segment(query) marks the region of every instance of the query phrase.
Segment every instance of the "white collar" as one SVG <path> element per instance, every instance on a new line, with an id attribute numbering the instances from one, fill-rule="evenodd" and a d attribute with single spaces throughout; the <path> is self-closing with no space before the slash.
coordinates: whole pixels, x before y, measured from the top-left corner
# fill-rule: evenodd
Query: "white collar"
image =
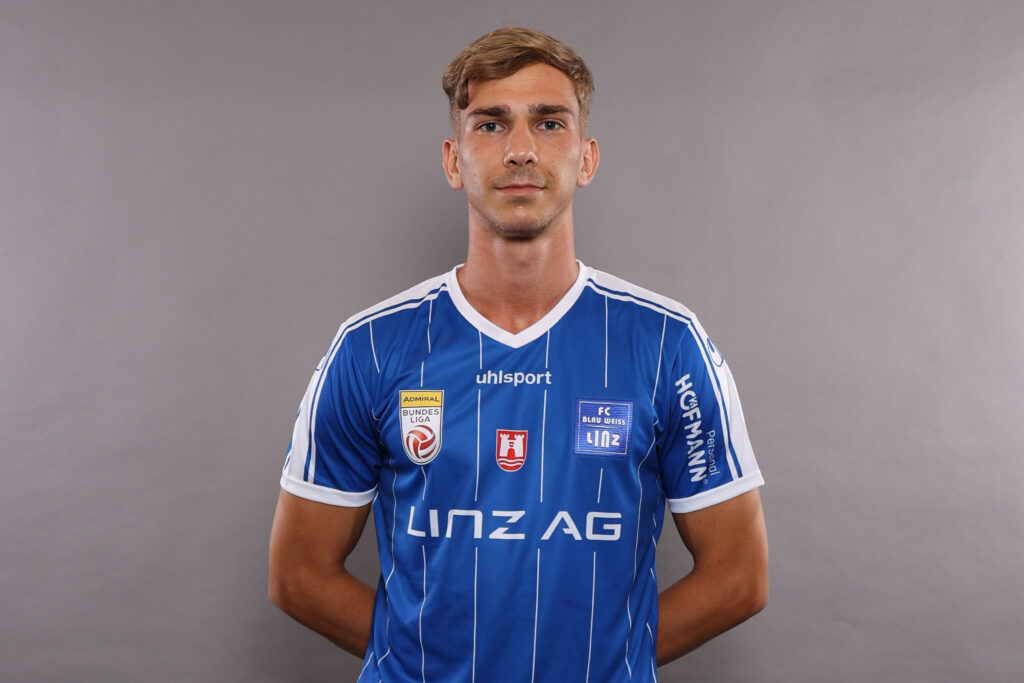
<path id="1" fill-rule="evenodd" d="M 548 332 L 574 304 L 582 292 L 589 277 L 590 269 L 577 259 L 579 270 L 578 275 L 573 285 L 551 310 L 536 322 L 519 332 L 514 334 L 497 326 L 472 307 L 465 297 L 459 285 L 456 273 L 464 264 L 459 264 L 445 276 L 445 281 L 455 307 L 466 320 L 481 333 L 511 348 L 521 348 Z"/>

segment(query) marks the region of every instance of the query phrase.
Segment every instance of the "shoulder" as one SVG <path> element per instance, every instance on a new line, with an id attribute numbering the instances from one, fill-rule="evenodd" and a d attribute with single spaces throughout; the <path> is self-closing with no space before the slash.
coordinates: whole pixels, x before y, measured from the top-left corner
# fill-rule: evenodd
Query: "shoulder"
<path id="1" fill-rule="evenodd" d="M 408 339 L 407 331 L 412 320 L 419 316 L 428 316 L 431 305 L 440 293 L 447 290 L 447 273 L 431 278 L 352 315 L 341 324 L 322 362 L 330 363 L 338 352 L 342 351 L 362 358 L 379 369 L 381 351 Z"/>
<path id="2" fill-rule="evenodd" d="M 380 332 L 382 327 L 400 329 L 410 318 L 415 317 L 420 309 L 429 306 L 439 293 L 447 289 L 447 274 L 442 274 L 424 281 L 353 315 L 343 322 L 339 328 L 333 346 L 350 336 L 360 337 L 364 336 L 368 338 L 376 332 Z"/>
<path id="3" fill-rule="evenodd" d="M 637 319 L 653 320 L 675 336 L 689 329 L 700 330 L 696 317 L 690 309 L 677 300 L 655 292 L 618 277 L 593 268 L 588 268 L 587 287 L 610 300 L 622 303 L 619 309 Z"/>
<path id="4" fill-rule="evenodd" d="M 720 356 L 694 313 L 681 302 L 594 268 L 589 268 L 587 287 L 611 301 L 621 302 L 621 309 L 629 316 L 632 323 L 650 330 L 652 334 L 662 334 L 661 341 L 665 349 L 676 349 L 678 353 L 703 359 L 720 366 Z"/>
<path id="5" fill-rule="evenodd" d="M 342 323 L 338 333 L 360 329 L 382 319 L 394 318 L 400 320 L 414 314 L 417 309 L 426 306 L 437 297 L 439 293 L 448 289 L 447 281 L 448 273 L 433 277 L 403 291 L 355 314 Z"/>
<path id="6" fill-rule="evenodd" d="M 694 315 L 685 305 L 674 299 L 667 297 L 623 279 L 593 268 L 588 268 L 588 275 L 587 286 L 598 293 L 613 299 L 633 304 L 638 308 L 650 310 L 684 322 L 695 319 Z"/>

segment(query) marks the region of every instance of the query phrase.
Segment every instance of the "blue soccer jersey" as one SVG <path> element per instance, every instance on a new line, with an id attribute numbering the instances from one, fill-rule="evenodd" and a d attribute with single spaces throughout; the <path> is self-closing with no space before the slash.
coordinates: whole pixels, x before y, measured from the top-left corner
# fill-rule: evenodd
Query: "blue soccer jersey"
<path id="1" fill-rule="evenodd" d="M 666 505 L 677 514 L 713 505 L 762 485 L 729 368 L 691 313 L 680 304 L 580 264 L 578 280 L 553 310 L 530 327 L 514 335 L 496 327 L 467 304 L 452 270 L 346 320 L 314 373 L 300 408 L 280 485 L 293 494 L 329 504 L 358 507 L 372 502 L 382 572 L 377 591 L 372 634 L 360 681 L 647 681 L 656 679 L 657 584 L 654 555 Z"/>

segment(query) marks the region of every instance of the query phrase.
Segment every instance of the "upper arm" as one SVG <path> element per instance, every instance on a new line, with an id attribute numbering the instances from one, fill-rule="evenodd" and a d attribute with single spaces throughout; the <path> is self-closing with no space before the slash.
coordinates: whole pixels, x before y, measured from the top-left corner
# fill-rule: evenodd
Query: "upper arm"
<path id="1" fill-rule="evenodd" d="M 684 543 L 694 557 L 694 572 L 737 576 L 746 583 L 752 584 L 758 594 L 763 594 L 763 600 L 767 598 L 768 570 L 768 549 L 766 528 L 759 491 L 755 489 L 723 502 L 691 512 L 673 514 L 674 522 Z"/>
<path id="2" fill-rule="evenodd" d="M 281 489 L 276 509 L 270 541 L 269 561 L 271 594 L 286 592 L 289 585 L 307 575 L 329 575 L 344 571 L 344 562 L 362 535 L 371 505 L 352 507 L 331 505 L 302 498 Z"/>
<path id="3" fill-rule="evenodd" d="M 682 539 L 695 558 L 692 571 L 662 592 L 659 597 L 657 661 L 661 664 L 676 658 L 759 612 L 766 604 L 768 597 L 768 555 L 764 521 L 757 489 L 692 512 L 673 514 L 674 520 Z"/>

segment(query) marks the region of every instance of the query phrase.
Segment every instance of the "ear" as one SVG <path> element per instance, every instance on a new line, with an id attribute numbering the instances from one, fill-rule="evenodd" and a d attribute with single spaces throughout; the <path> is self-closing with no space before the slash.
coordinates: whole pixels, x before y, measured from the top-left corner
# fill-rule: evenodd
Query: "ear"
<path id="1" fill-rule="evenodd" d="M 597 143 L 594 138 L 590 138 L 583 141 L 583 151 L 580 169 L 577 178 L 577 186 L 582 188 L 588 185 L 593 178 L 599 163 L 599 151 Z"/>
<path id="2" fill-rule="evenodd" d="M 463 186 L 461 175 L 458 166 L 458 157 L 457 142 L 453 139 L 446 139 L 443 144 L 442 151 L 442 163 L 448 184 L 455 190 L 460 190 Z"/>

